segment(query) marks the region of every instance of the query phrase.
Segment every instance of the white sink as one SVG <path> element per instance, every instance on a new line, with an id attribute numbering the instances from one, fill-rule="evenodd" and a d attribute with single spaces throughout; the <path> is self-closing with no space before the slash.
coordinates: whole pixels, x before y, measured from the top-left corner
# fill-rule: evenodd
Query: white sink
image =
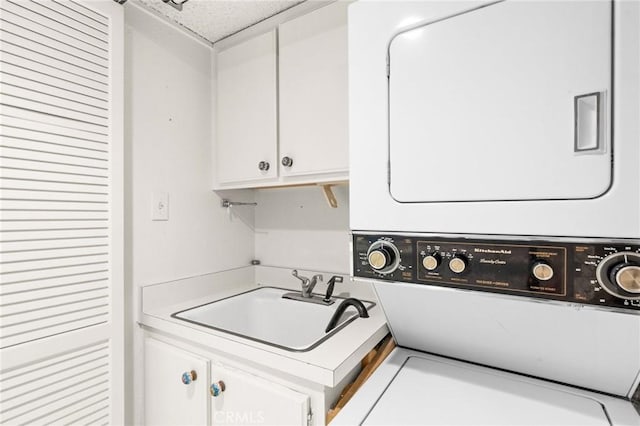
<path id="1" fill-rule="evenodd" d="M 349 306 L 335 328 L 328 333 L 324 331 L 337 307 L 343 299 L 336 297 L 336 303 L 328 306 L 282 298 L 282 294 L 292 291 L 273 287 L 263 287 L 204 305 L 195 307 L 172 314 L 172 317 L 291 351 L 307 351 L 315 347 L 358 317 L 355 307 Z M 376 305 L 372 302 L 362 301 L 368 309 Z"/>

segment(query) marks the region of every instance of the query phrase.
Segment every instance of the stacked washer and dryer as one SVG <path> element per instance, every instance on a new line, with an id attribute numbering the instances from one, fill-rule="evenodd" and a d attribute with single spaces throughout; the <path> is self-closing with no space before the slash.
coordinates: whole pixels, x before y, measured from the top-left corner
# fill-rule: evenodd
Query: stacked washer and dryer
<path id="1" fill-rule="evenodd" d="M 334 420 L 334 424 L 507 424 L 640 425 L 640 64 L 640 1 L 627 1 L 397 1 L 361 0 L 349 6 L 349 62 L 351 173 L 350 199 L 354 280 L 373 283 L 398 347 Z"/>

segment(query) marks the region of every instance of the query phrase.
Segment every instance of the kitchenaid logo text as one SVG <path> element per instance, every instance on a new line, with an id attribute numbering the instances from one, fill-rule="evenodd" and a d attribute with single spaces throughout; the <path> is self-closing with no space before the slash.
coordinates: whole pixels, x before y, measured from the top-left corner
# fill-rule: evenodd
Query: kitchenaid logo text
<path id="1" fill-rule="evenodd" d="M 476 253 L 495 254 L 512 255 L 512 251 L 503 249 L 498 250 L 492 249 L 478 248 L 474 248 L 474 252 Z"/>

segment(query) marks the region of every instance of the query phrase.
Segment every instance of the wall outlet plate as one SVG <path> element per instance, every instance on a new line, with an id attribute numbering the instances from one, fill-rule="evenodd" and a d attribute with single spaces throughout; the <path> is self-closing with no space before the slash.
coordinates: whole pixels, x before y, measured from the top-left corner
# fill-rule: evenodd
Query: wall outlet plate
<path id="1" fill-rule="evenodd" d="M 165 192 L 154 192 L 152 195 L 152 206 L 151 219 L 154 221 L 169 221 L 169 194 Z"/>

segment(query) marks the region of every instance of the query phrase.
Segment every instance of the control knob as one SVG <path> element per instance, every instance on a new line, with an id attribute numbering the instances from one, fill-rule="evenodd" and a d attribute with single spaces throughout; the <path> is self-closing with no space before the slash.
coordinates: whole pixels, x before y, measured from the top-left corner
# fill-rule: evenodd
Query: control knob
<path id="1" fill-rule="evenodd" d="M 422 261 L 422 263 L 425 269 L 429 271 L 432 271 L 438 268 L 438 267 L 441 263 L 441 258 L 440 254 L 434 252 L 425 256 Z"/>
<path id="2" fill-rule="evenodd" d="M 631 293 L 640 294 L 640 266 L 638 265 L 627 263 L 623 263 L 615 266 L 610 273 L 611 281 L 627 292 Z"/>
<path id="3" fill-rule="evenodd" d="M 464 272 L 467 266 L 467 258 L 461 255 L 455 255 L 449 262 L 449 269 L 453 272 L 457 274 L 460 274 Z"/>
<path id="4" fill-rule="evenodd" d="M 544 261 L 536 261 L 533 265 L 532 269 L 532 273 L 535 278 L 540 281 L 548 281 L 553 277 L 554 273 L 553 268 L 549 264 Z"/>
<path id="5" fill-rule="evenodd" d="M 396 269 L 399 263 L 399 251 L 393 244 L 387 241 L 377 241 L 371 245 L 367 253 L 367 259 L 371 268 L 380 273 L 391 273 Z"/>
<path id="6" fill-rule="evenodd" d="M 596 272 L 596 278 L 603 289 L 614 296 L 625 299 L 640 299 L 640 254 L 633 252 L 620 252 L 611 255 L 602 260 L 598 265 Z"/>

